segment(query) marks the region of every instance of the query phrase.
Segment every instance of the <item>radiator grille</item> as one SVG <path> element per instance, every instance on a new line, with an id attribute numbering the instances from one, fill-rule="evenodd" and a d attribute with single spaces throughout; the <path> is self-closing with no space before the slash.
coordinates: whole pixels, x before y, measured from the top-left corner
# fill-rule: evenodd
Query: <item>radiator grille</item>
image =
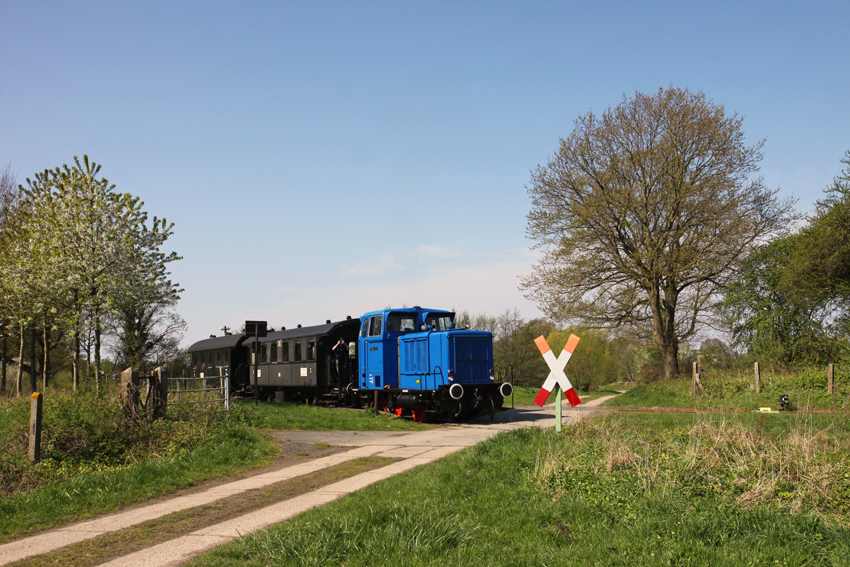
<path id="1" fill-rule="evenodd" d="M 489 372 L 492 362 L 492 342 L 491 337 L 454 337 L 455 371 L 455 382 L 462 383 L 474 383 L 489 382 Z"/>
<path id="2" fill-rule="evenodd" d="M 402 342 L 402 355 L 403 365 L 402 372 L 410 374 L 421 374 L 429 372 L 428 355 L 428 338 L 419 338 L 414 340 L 406 339 Z"/>

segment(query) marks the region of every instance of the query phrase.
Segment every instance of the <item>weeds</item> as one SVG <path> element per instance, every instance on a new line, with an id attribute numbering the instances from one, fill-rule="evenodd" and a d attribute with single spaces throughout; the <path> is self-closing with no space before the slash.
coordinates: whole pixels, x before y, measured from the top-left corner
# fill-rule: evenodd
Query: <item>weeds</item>
<path id="1" fill-rule="evenodd" d="M 557 499 L 568 493 L 587 499 L 612 497 L 612 486 L 628 493 L 635 491 L 664 498 L 682 500 L 705 498 L 726 499 L 745 509 L 761 506 L 776 507 L 794 513 L 805 511 L 831 516 L 844 524 L 850 524 L 847 518 L 850 490 L 850 453 L 831 423 L 826 429 L 815 428 L 809 420 L 790 418 L 789 429 L 778 437 L 756 424 L 748 425 L 737 419 L 701 416 L 685 418 L 674 428 L 660 428 L 641 419 L 614 418 L 582 422 L 568 430 L 563 438 L 539 449 L 533 479 Z"/>
<path id="2" fill-rule="evenodd" d="M 4 415 L 0 440 L 0 497 L 4 498 L 39 487 L 89 474 L 113 471 L 136 463 L 166 459 L 192 450 L 209 441 L 223 422 L 224 414 L 199 408 L 192 409 L 179 420 L 171 419 L 130 421 L 124 414 L 120 400 L 116 393 L 78 392 L 74 394 L 52 390 L 46 398 L 43 411 L 42 461 L 32 464 L 27 458 L 29 415 L 29 399 L 3 399 L 0 410 Z"/>

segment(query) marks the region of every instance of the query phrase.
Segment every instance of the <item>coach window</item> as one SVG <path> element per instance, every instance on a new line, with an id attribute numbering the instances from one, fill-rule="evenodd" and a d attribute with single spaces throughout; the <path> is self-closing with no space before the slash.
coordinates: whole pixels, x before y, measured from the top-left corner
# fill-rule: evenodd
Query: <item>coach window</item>
<path id="1" fill-rule="evenodd" d="M 215 366 L 221 366 L 221 353 L 218 351 L 216 351 L 215 356 Z"/>
<path id="2" fill-rule="evenodd" d="M 302 345 L 301 341 L 295 341 L 294 344 L 294 361 L 299 363 L 302 359 Z"/>
<path id="3" fill-rule="evenodd" d="M 281 361 L 284 362 L 289 362 L 290 360 L 289 349 L 289 342 L 284 341 L 283 343 L 282 341 L 282 346 Z"/>
<path id="4" fill-rule="evenodd" d="M 272 342 L 270 345 L 270 356 L 269 363 L 276 363 L 278 360 L 278 348 L 279 342 Z"/>
<path id="5" fill-rule="evenodd" d="M 224 351 L 224 365 L 229 365 L 230 359 L 230 351 Z"/>
<path id="6" fill-rule="evenodd" d="M 312 361 L 316 359 L 316 340 L 307 340 L 307 360 Z"/>

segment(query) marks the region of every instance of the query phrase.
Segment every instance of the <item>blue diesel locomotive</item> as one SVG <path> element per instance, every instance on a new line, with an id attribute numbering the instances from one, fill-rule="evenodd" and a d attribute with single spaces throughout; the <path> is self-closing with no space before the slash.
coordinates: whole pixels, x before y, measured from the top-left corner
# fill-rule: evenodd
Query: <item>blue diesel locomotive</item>
<path id="1" fill-rule="evenodd" d="M 502 407 L 503 399 L 513 394 L 510 383 L 497 383 L 494 375 L 492 333 L 456 328 L 453 312 L 413 307 L 365 313 L 358 321 L 353 319 L 323 325 L 271 332 L 259 339 L 257 359 L 254 359 L 254 338 L 241 335 L 206 339 L 190 346 L 194 376 L 231 375 L 232 388 L 244 394 L 253 393 L 255 386 L 263 399 L 298 400 L 331 406 L 370 407 L 412 417 L 417 423 L 429 418 L 460 420 L 483 411 L 491 413 Z M 257 378 L 251 365 L 256 362 Z"/>

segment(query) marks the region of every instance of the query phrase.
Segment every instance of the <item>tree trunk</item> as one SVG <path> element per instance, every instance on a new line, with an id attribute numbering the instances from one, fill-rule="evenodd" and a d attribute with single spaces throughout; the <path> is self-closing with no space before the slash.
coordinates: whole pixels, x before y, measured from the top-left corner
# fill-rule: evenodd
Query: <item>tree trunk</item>
<path id="1" fill-rule="evenodd" d="M 661 351 L 664 364 L 665 379 L 673 379 L 679 377 L 678 354 L 678 339 L 675 332 L 675 300 L 662 301 L 660 290 L 656 288 L 650 291 L 650 307 L 652 315 L 654 336 L 658 347 Z"/>
<path id="2" fill-rule="evenodd" d="M 99 393 L 100 389 L 101 363 L 101 325 L 99 307 L 96 307 L 94 312 L 95 332 L 95 343 L 94 347 L 95 365 L 95 377 L 96 389 Z"/>
<path id="3" fill-rule="evenodd" d="M 23 362 L 24 343 L 25 331 L 22 323 L 20 326 L 20 339 L 19 352 L 17 373 L 16 380 L 16 396 L 20 397 L 22 394 L 22 376 L 23 368 L 22 370 Z"/>
<path id="4" fill-rule="evenodd" d="M 30 338 L 31 342 L 30 355 L 30 376 L 31 390 L 34 394 L 37 390 L 37 370 L 36 347 L 36 329 L 34 323 L 30 327 Z"/>
<path id="5" fill-rule="evenodd" d="M 2 337 L 2 358 L 0 358 L 0 394 L 5 393 L 6 387 L 7 356 L 7 338 L 5 325 L 0 328 L 0 337 Z"/>
<path id="6" fill-rule="evenodd" d="M 49 349 L 50 351 L 49 341 L 50 335 L 47 323 L 45 322 L 43 329 L 43 351 L 42 374 L 42 392 L 46 391 L 47 383 L 48 385 L 49 367 Z"/>
<path id="7" fill-rule="evenodd" d="M 676 343 L 674 338 L 673 344 L 668 344 L 666 351 L 662 351 L 664 356 L 664 362 L 665 378 L 668 379 L 678 378 L 679 374 L 678 355 L 678 344 Z"/>
<path id="8" fill-rule="evenodd" d="M 73 392 L 76 392 L 79 386 L 80 339 L 80 329 L 82 316 L 78 314 L 75 324 L 73 339 L 72 373 Z M 74 291 L 74 299 L 75 305 L 77 305 L 78 299 L 78 292 Z"/>

